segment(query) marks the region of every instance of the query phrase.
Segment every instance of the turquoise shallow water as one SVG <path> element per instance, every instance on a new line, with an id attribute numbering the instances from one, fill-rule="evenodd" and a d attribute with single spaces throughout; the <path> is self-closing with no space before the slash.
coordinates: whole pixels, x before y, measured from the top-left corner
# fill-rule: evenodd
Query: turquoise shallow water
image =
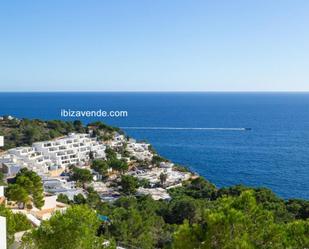
<path id="1" fill-rule="evenodd" d="M 309 198 L 309 94 L 291 93 L 0 93 L 0 115 L 9 114 L 19 117 L 50 119 L 61 119 L 60 109 L 85 110 L 128 110 L 128 117 L 122 118 L 83 118 L 84 123 L 96 120 L 101 120 L 109 124 L 124 127 L 138 127 L 134 129 L 126 129 L 127 133 L 135 138 L 148 140 L 164 156 L 178 163 L 186 165 L 219 186 L 227 186 L 241 183 L 253 186 L 265 186 L 270 188 L 280 196 L 286 198 Z M 251 128 L 251 130 L 235 129 L 187 129 L 190 128 Z M 157 129 L 164 126 L 166 129 Z"/>

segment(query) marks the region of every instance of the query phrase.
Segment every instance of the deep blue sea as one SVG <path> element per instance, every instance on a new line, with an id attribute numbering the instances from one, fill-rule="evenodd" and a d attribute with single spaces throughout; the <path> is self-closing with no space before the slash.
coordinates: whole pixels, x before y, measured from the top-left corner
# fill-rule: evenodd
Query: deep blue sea
<path id="1" fill-rule="evenodd" d="M 164 130 L 156 129 L 126 130 L 127 134 L 139 139 L 143 139 L 151 142 L 159 153 L 177 163 L 185 165 L 204 176 L 219 187 L 240 184 L 244 184 L 252 186 L 267 186 L 283 198 L 302 198 L 309 199 L 309 93 L 140 93 L 0 93 L 0 115 L 9 114 L 21 118 L 61 119 L 60 109 L 83 110 L 124 110 L 128 112 L 128 117 L 120 118 L 87 118 L 81 119 L 86 123 L 95 120 L 100 120 L 109 124 L 122 127 L 169 127 L 192 128 L 251 128 L 251 130 L 206 130 L 174 129 Z"/>

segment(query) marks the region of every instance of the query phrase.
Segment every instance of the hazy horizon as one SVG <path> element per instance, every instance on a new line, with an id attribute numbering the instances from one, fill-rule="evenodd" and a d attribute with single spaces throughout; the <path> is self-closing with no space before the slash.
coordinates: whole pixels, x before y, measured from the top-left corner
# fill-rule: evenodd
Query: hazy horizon
<path id="1" fill-rule="evenodd" d="M 27 91 L 0 91 L 0 93 L 279 93 L 277 94 L 284 93 L 301 93 L 299 94 L 305 93 L 309 93 L 309 91 L 305 90 L 306 91 L 202 91 L 185 91 L 179 90 L 169 91 L 141 90 L 133 90 L 129 91 L 121 90 L 79 90 L 58 90 L 60 91 L 54 90 L 49 91 L 39 90 L 35 90 L 33 91 L 29 90 Z"/>

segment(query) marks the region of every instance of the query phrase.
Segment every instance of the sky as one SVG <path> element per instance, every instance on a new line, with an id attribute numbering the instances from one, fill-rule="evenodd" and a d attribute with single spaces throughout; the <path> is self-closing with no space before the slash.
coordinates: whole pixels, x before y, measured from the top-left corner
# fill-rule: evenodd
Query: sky
<path id="1" fill-rule="evenodd" d="M 309 91 L 309 0 L 304 0 L 200 0 L 88 0 L 27 0 L 0 1 L 0 91 Z"/>

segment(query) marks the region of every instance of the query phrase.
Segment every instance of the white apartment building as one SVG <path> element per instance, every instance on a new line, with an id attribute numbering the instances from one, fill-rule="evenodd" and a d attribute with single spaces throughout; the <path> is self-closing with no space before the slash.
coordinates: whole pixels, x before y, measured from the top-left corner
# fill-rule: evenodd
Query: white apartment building
<path id="1" fill-rule="evenodd" d="M 31 147 L 17 147 L 19 148 L 15 148 L 8 150 L 8 154 L 11 155 L 15 156 L 15 158 L 13 156 L 13 160 L 15 159 L 15 162 L 19 164 L 23 164 L 20 166 L 26 167 L 40 174 L 44 174 L 48 173 L 49 169 L 53 164 L 53 163 L 50 159 L 49 155 L 45 155 L 41 152 L 37 151 L 35 148 Z"/>
<path id="2" fill-rule="evenodd" d="M 4 155 L 0 156 L 0 170 L 8 176 L 13 176 L 17 173 L 18 173 L 20 169 L 24 167 L 28 167 L 27 163 L 24 162 L 19 160 L 16 155 L 10 154 L 2 154 Z"/>
<path id="3" fill-rule="evenodd" d="M 7 248 L 6 233 L 7 233 L 6 228 L 6 219 L 7 218 L 0 216 L 0 248 L 6 249 Z M 0 199 L 4 197 L 4 187 L 2 186 L 0 186 Z M 0 146 L 1 148 L 4 144 L 3 143 L 3 138 L 4 137 L 0 136 Z"/>
<path id="4" fill-rule="evenodd" d="M 10 172 L 10 167 L 20 167 L 18 168 L 26 167 L 36 172 L 41 175 L 47 174 L 52 169 L 64 168 L 70 165 L 83 165 L 90 160 L 90 151 L 94 158 L 105 158 L 105 145 L 93 138 L 88 134 L 80 134 L 70 133 L 68 136 L 50 141 L 38 142 L 34 143 L 31 147 L 20 147 L 11 149 L 4 155 L 0 156 L 0 165 L 5 166 L 8 174 L 10 175 L 14 172 Z"/>
<path id="5" fill-rule="evenodd" d="M 52 141 L 38 142 L 33 144 L 33 148 L 44 155 L 49 156 L 51 161 L 55 164 L 61 167 L 68 166 L 74 164 L 78 164 L 82 165 L 90 159 L 89 155 L 92 151 L 94 158 L 105 158 L 105 145 L 98 142 L 96 138 L 91 138 L 89 134 L 79 134 L 71 133 L 66 137 L 58 139 Z"/>
<path id="6" fill-rule="evenodd" d="M 148 161 L 152 160 L 153 154 L 149 149 L 149 144 L 145 143 L 138 143 L 133 141 L 129 141 L 127 144 L 126 149 L 130 154 L 132 156 L 133 156 L 139 160 L 143 160 L 141 161 L 148 160 Z"/>
<path id="7" fill-rule="evenodd" d="M 126 137 L 124 135 L 120 134 L 116 134 L 111 141 L 108 142 L 110 147 L 115 148 L 123 146 L 123 145 L 126 141 Z"/>

